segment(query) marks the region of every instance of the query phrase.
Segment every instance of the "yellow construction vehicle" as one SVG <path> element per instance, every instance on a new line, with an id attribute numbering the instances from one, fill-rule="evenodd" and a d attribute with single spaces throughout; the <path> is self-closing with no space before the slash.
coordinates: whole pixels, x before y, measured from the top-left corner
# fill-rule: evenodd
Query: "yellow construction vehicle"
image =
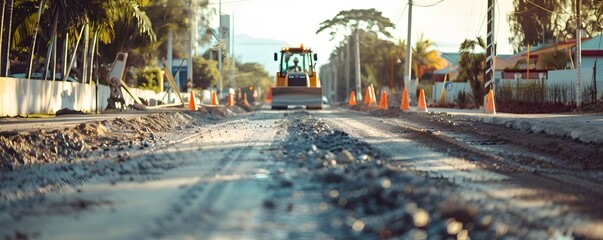
<path id="1" fill-rule="evenodd" d="M 317 55 L 313 53 L 311 49 L 303 46 L 303 44 L 299 47 L 286 47 L 281 49 L 280 54 L 280 70 L 276 74 L 276 86 L 272 88 L 272 109 L 286 109 L 291 105 L 299 105 L 306 106 L 307 109 L 322 109 L 322 88 L 316 70 L 316 65 Z M 278 53 L 274 53 L 274 60 L 278 62 L 279 58 Z"/>

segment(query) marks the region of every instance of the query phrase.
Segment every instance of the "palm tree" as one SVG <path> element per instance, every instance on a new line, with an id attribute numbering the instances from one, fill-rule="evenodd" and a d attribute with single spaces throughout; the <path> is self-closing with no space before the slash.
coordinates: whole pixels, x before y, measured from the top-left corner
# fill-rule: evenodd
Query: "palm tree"
<path id="1" fill-rule="evenodd" d="M 437 70 L 441 69 L 445 67 L 446 63 L 445 59 L 442 58 L 440 52 L 436 50 L 431 48 L 437 46 L 434 42 L 428 39 L 424 39 L 423 33 L 420 38 L 412 49 L 413 53 L 412 65 L 417 81 L 424 75 L 427 70 Z"/>
<path id="2" fill-rule="evenodd" d="M 486 46 L 484 40 L 480 37 L 478 37 L 474 40 L 467 39 L 461 43 L 460 50 L 461 55 L 459 61 L 459 74 L 458 79 L 465 80 L 469 82 L 472 89 L 472 93 L 474 101 L 478 106 L 482 103 L 485 92 L 484 84 L 485 74 L 485 52 Z M 478 53 L 475 52 L 477 47 L 481 48 L 482 52 Z"/>
<path id="3" fill-rule="evenodd" d="M 108 1 L 98 0 L 80 1 L 82 0 L 50 0 L 46 1 L 40 6 L 41 10 L 40 22 L 36 21 L 38 14 L 35 0 L 21 0 L 15 1 L 18 12 L 15 18 L 21 20 L 19 25 L 14 29 L 12 46 L 24 45 L 28 39 L 34 37 L 34 29 L 39 25 L 40 32 L 43 42 L 47 42 L 52 39 L 54 40 L 52 44 L 56 47 L 56 41 L 59 36 L 67 37 L 67 35 L 75 36 L 83 26 L 88 24 L 92 27 L 92 31 L 102 43 L 111 43 L 115 37 L 115 25 L 120 22 L 133 23 L 140 34 L 154 40 L 155 36 L 151 27 L 151 23 L 145 13 L 138 8 L 149 3 L 149 0 L 112 0 Z M 32 55 L 39 50 L 33 49 Z M 62 23 L 60 29 L 58 23 Z"/>
<path id="4" fill-rule="evenodd" d="M 154 3 L 148 0 L 111 0 L 104 3 L 105 8 L 108 16 L 108 21 L 96 21 L 97 27 L 95 31 L 97 32 L 99 41 L 102 45 L 98 46 L 99 50 L 103 53 L 100 57 L 99 62 L 104 63 L 111 63 L 119 51 L 127 51 L 131 55 L 136 55 L 133 49 L 141 48 L 145 49 L 155 43 L 157 39 L 156 33 L 153 26 L 155 26 L 147 12 L 148 9 L 152 7 Z M 128 62 L 137 62 L 137 58 L 129 55 Z M 144 50 L 139 51 L 144 53 Z"/>

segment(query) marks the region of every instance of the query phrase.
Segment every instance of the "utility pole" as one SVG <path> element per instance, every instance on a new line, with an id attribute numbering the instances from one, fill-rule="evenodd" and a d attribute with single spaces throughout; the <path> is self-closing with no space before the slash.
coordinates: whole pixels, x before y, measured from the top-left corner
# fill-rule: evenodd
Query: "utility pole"
<path id="1" fill-rule="evenodd" d="M 231 65 L 231 88 L 236 88 L 235 83 L 235 69 L 236 65 L 235 52 L 234 43 L 235 45 L 234 30 L 234 12 L 232 15 L 232 22 L 231 31 L 229 31 L 232 39 L 231 46 L 231 57 L 232 61 Z"/>
<path id="2" fill-rule="evenodd" d="M 357 28 L 355 31 L 355 88 L 356 98 L 357 102 L 362 100 L 361 85 L 361 78 L 360 59 L 359 38 L 359 31 Z"/>
<path id="3" fill-rule="evenodd" d="M 168 29 L 167 44 L 167 67 L 170 74 L 173 74 L 173 59 L 172 55 L 173 55 L 172 51 L 173 43 L 173 34 L 171 29 Z M 180 90 L 178 89 L 172 89 L 175 92 Z M 178 87 L 179 89 L 179 81 L 176 81 Z M 169 97 L 171 96 L 168 96 L 168 100 L 169 102 Z"/>
<path id="4" fill-rule="evenodd" d="M 191 4 L 190 9 L 191 7 L 190 20 L 191 18 L 190 27 L 189 48 L 187 52 L 187 83 L 188 85 L 188 81 L 192 81 L 193 77 L 193 62 L 192 53 L 194 46 L 193 42 L 195 38 L 196 23 L 196 19 L 193 12 L 195 12 L 195 7 L 192 0 L 191 0 Z"/>
<path id="5" fill-rule="evenodd" d="M 334 62 L 333 71 L 333 79 L 331 89 L 330 97 L 331 101 L 337 101 L 337 84 L 338 80 L 337 76 L 338 72 L 338 66 L 337 62 L 339 62 L 339 56 L 337 56 L 337 60 L 338 61 Z M 338 52 L 339 54 L 339 51 Z"/>
<path id="6" fill-rule="evenodd" d="M 494 62 L 496 54 L 495 47 L 495 40 L 494 35 L 495 31 L 494 27 L 495 17 L 495 0 L 488 0 L 487 19 L 487 36 L 486 65 L 486 73 L 485 71 L 486 79 L 485 77 L 486 82 L 484 87 L 488 90 L 493 89 L 494 85 L 494 75 L 495 69 Z M 528 62 L 527 66 L 528 76 L 529 79 L 529 44 L 528 46 Z"/>
<path id="7" fill-rule="evenodd" d="M 3 1 L 2 8 L 1 20 L 0 27 L 0 59 L 2 55 L 3 41 L 4 25 L 5 13 L 6 5 L 6 1 Z M 2 64 L 0 64 L 0 69 L 2 66 Z M 10 34 L 10 31 L 8 31 L 9 33 L 7 34 Z M 5 64 L 9 64 L 8 62 Z M 1 76 L 2 76 L 1 72 L 0 75 Z"/>
<path id="8" fill-rule="evenodd" d="M 408 95 L 406 95 L 410 97 L 411 95 L 414 97 L 416 90 L 411 91 L 410 87 L 411 71 L 410 72 L 412 62 L 411 43 L 411 37 L 412 15 L 412 8 L 413 2 L 414 1 L 410 0 L 408 2 L 409 5 L 408 10 L 408 27 L 407 36 L 406 51 L 406 55 L 404 73 L 404 88 L 407 89 Z"/>
<path id="9" fill-rule="evenodd" d="M 346 85 L 346 97 L 349 93 L 350 95 L 350 85 L 349 87 L 350 79 L 349 75 L 350 71 L 350 43 L 351 45 L 350 37 L 352 36 L 348 36 L 348 40 L 346 45 L 346 49 L 345 62 L 346 60 L 344 67 L 344 77 Z"/>
<path id="10" fill-rule="evenodd" d="M 580 12 L 581 0 L 576 0 L 576 72 L 577 76 L 576 83 L 576 103 L 578 107 L 580 106 L 582 101 L 581 94 L 581 54 L 582 50 L 581 43 L 581 21 L 580 17 L 581 13 Z"/>
<path id="11" fill-rule="evenodd" d="M 219 0 L 219 18 L 218 37 L 219 46 L 218 53 L 218 67 L 220 75 L 219 79 L 218 92 L 220 92 L 220 94 L 223 87 L 222 65 L 222 44 L 223 46 L 222 39 L 222 23 L 221 0 Z"/>

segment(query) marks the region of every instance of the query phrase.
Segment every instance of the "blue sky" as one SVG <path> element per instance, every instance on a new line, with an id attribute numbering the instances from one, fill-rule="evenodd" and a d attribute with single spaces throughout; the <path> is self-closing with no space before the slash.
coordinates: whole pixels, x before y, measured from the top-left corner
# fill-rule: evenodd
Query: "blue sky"
<path id="1" fill-rule="evenodd" d="M 280 40 L 296 46 L 302 43 L 323 56 L 328 56 L 337 44 L 342 40 L 343 34 L 331 41 L 328 32 L 314 34 L 322 21 L 335 17 L 342 10 L 374 8 L 395 23 L 396 28 L 391 31 L 396 40 L 401 39 L 406 39 L 408 12 L 408 0 L 306 0 L 302 1 L 286 0 L 222 0 L 222 13 L 234 15 L 234 34 L 243 34 L 258 38 Z M 412 15 L 411 42 L 415 42 L 421 35 L 435 42 L 439 51 L 444 52 L 457 52 L 460 44 L 464 39 L 482 36 L 485 40 L 487 0 L 420 0 L 414 0 Z M 496 38 L 499 54 L 512 54 L 512 49 L 508 43 L 509 31 L 507 20 L 507 15 L 512 9 L 512 0 L 497 0 L 496 15 Z M 210 0 L 210 5 L 218 10 L 218 0 Z M 213 25 L 218 26 L 218 18 L 214 17 Z M 428 6 L 435 3 L 439 3 L 430 7 L 419 7 L 418 5 Z"/>

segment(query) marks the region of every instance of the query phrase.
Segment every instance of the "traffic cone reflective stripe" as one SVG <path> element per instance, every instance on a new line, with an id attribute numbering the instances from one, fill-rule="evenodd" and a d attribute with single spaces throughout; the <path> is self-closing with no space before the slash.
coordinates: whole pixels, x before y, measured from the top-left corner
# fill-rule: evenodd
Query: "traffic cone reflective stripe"
<path id="1" fill-rule="evenodd" d="M 189 110 L 194 111 L 198 110 L 197 109 L 196 103 L 195 102 L 194 95 L 193 91 L 190 92 L 189 101 Z"/>
<path id="2" fill-rule="evenodd" d="M 228 99 L 227 106 L 230 107 L 234 106 L 234 97 L 230 92 L 228 95 Z"/>
<path id="3" fill-rule="evenodd" d="M 492 89 L 490 89 L 487 95 L 485 106 L 485 113 L 496 114 L 494 96 L 494 94 Z"/>
<path id="4" fill-rule="evenodd" d="M 376 96 L 374 88 L 374 87 L 371 83 L 370 88 L 371 86 L 371 97 L 370 106 L 373 107 L 377 106 L 376 100 Z"/>
<path id="5" fill-rule="evenodd" d="M 426 100 L 424 95 L 424 91 L 422 88 L 420 91 L 418 102 L 417 111 L 420 112 L 427 112 Z"/>
<path id="6" fill-rule="evenodd" d="M 410 110 L 408 95 L 407 91 L 408 90 L 404 89 L 402 95 L 401 104 L 400 109 L 403 110 Z"/>
<path id="7" fill-rule="evenodd" d="M 369 85 L 366 89 L 365 94 L 363 101 L 366 106 L 370 105 L 371 94 L 370 87 Z"/>
<path id="8" fill-rule="evenodd" d="M 357 105 L 355 97 L 355 91 L 352 90 L 349 97 L 349 106 L 355 106 Z"/>
<path id="9" fill-rule="evenodd" d="M 382 91 L 379 107 L 379 109 L 383 110 L 387 110 L 388 108 L 387 97 L 387 93 L 384 91 Z"/>
<path id="10" fill-rule="evenodd" d="M 217 96 L 215 92 L 214 93 L 213 91 L 212 96 L 211 104 L 215 106 L 219 104 Z"/>

